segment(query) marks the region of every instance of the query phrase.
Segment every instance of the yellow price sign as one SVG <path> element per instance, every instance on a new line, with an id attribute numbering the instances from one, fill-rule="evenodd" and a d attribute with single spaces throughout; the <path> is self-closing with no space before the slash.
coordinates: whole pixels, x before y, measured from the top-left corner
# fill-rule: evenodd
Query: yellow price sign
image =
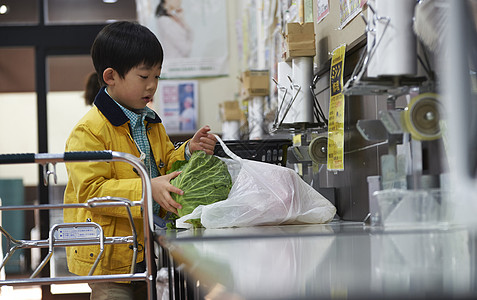
<path id="1" fill-rule="evenodd" d="M 327 169 L 330 170 L 340 171 L 344 170 L 344 109 L 345 99 L 343 93 L 343 77 L 344 61 L 346 49 L 346 45 L 341 45 L 333 51 L 330 72 L 330 103 L 328 123 L 328 148 Z"/>

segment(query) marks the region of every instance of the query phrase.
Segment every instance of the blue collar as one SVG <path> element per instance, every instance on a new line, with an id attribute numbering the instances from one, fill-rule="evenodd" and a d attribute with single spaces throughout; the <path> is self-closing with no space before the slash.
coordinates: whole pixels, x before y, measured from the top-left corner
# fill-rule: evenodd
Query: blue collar
<path id="1" fill-rule="evenodd" d="M 115 126 L 120 126 L 126 123 L 129 119 L 118 104 L 105 92 L 105 87 L 102 87 L 99 92 L 96 96 L 94 101 L 94 105 L 98 107 L 98 108 L 109 121 Z M 149 123 L 161 123 L 162 121 L 158 115 L 154 111 L 149 109 L 145 119 Z"/>

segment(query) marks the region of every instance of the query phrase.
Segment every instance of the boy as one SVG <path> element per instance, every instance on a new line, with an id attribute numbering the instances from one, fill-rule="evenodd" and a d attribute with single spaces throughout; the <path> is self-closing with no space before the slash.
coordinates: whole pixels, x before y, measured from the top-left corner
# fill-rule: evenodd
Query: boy
<path id="1" fill-rule="evenodd" d="M 156 90 L 163 60 L 162 46 L 153 33 L 143 26 L 130 22 L 117 22 L 105 26 L 95 39 L 91 51 L 94 66 L 103 86 L 95 98 L 94 106 L 79 122 L 72 131 L 66 143 L 66 151 L 89 151 L 110 150 L 129 153 L 142 158 L 151 176 L 152 196 L 162 209 L 176 213 L 180 205 L 172 199 L 170 193 L 183 194 L 181 190 L 171 185 L 169 181 L 180 173 L 176 172 L 164 175 L 174 161 L 187 159 L 192 152 L 201 150 L 212 155 L 216 141 L 214 136 L 208 133 L 210 129 L 207 125 L 196 132 L 193 138 L 176 150 L 167 135 L 158 115 L 146 106 L 151 100 Z M 125 198 L 135 201 L 141 199 L 141 180 L 130 164 L 119 162 L 67 163 L 68 180 L 64 199 L 65 203 L 82 203 L 94 197 L 112 196 Z M 64 222 L 96 222 L 103 227 L 105 236 L 126 236 L 131 234 L 125 207 L 104 207 L 91 209 L 64 209 Z M 120 283 L 108 282 L 89 284 L 92 290 L 91 299 L 142 299 L 146 293 L 146 282 Z M 104 275 L 130 272 L 133 251 L 125 244 L 105 247 L 103 256 L 93 275 Z M 67 247 L 67 257 L 69 270 L 74 274 L 87 275 L 99 252 L 99 246 Z M 133 207 L 132 212 L 138 235 L 141 250 L 144 240 L 142 217 L 140 207 Z M 144 265 L 144 251 L 140 251 L 137 259 L 139 272 Z"/>

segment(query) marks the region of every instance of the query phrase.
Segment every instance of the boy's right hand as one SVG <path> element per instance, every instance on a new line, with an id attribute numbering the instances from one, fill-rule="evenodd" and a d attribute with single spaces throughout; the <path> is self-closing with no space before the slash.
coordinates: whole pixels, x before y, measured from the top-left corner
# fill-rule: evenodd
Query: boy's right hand
<path id="1" fill-rule="evenodd" d="M 164 209 L 173 213 L 178 214 L 177 209 L 181 209 L 183 207 L 173 199 L 169 193 L 174 193 L 182 195 L 184 192 L 170 183 L 170 180 L 178 176 L 182 172 L 176 171 L 169 174 L 161 176 L 156 177 L 151 180 L 152 195 L 154 200 Z"/>

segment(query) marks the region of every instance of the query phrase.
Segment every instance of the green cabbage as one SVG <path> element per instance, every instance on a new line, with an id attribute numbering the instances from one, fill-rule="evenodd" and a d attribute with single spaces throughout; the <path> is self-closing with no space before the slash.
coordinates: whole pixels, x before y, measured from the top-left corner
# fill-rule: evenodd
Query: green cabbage
<path id="1" fill-rule="evenodd" d="M 189 161 L 178 161 L 174 162 L 169 172 L 178 171 L 183 171 L 169 182 L 173 185 L 185 192 L 182 196 L 175 193 L 171 193 L 172 198 L 182 206 L 182 209 L 178 209 L 178 218 L 191 213 L 198 205 L 206 205 L 227 199 L 229 193 L 232 186 L 232 180 L 225 163 L 215 156 L 206 154 L 204 151 L 195 151 L 192 155 Z M 194 227 L 201 227 L 200 219 L 190 220 Z"/>

